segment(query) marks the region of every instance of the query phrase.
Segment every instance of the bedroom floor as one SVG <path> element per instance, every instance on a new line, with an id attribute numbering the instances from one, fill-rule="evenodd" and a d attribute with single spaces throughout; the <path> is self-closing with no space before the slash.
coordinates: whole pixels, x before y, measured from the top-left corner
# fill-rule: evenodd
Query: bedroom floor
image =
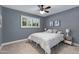
<path id="1" fill-rule="evenodd" d="M 44 54 L 44 51 L 39 45 L 36 47 L 34 42 L 29 43 L 22 41 L 24 42 L 21 42 L 17 43 L 4 46 L 0 52 L 0 54 Z M 79 52 L 79 47 L 73 46 L 68 45 L 63 43 L 61 43 L 59 44 L 53 48 L 52 49 L 52 54 L 78 54 Z"/>

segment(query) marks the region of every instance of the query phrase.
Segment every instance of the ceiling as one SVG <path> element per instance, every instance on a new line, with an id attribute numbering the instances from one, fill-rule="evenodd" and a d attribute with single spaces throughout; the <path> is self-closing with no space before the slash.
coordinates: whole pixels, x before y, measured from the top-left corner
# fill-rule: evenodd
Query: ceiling
<path id="1" fill-rule="evenodd" d="M 52 7 L 49 9 L 49 13 L 41 14 L 40 15 L 39 9 L 37 5 L 3 5 L 3 7 L 5 7 L 17 10 L 25 12 L 36 15 L 44 17 L 55 14 L 56 13 L 58 13 L 69 9 L 79 6 L 77 5 L 49 5 Z"/>

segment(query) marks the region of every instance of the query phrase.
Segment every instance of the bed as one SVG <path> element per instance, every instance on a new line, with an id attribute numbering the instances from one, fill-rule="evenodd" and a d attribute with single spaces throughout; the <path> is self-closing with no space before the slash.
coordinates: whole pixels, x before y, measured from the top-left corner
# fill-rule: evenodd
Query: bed
<path id="1" fill-rule="evenodd" d="M 51 48 L 58 44 L 59 43 L 64 40 L 63 36 L 65 35 L 58 33 L 45 32 L 37 32 L 39 33 L 34 33 L 29 36 L 28 39 L 33 41 L 40 45 L 41 47 L 42 48 L 43 48 L 46 53 L 50 54 L 51 52 Z"/>

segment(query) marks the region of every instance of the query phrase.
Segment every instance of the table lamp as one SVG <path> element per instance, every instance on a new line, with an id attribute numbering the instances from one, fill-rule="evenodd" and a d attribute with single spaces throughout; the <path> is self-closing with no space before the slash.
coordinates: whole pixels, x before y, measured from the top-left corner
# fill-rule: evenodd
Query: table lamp
<path id="1" fill-rule="evenodd" d="M 66 29 L 66 36 L 69 36 L 70 29 Z"/>

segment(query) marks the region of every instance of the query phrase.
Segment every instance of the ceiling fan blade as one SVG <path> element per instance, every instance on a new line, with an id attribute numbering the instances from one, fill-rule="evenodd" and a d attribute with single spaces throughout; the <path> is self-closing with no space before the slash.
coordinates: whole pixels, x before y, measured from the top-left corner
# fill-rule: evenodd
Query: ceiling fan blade
<path id="1" fill-rule="evenodd" d="M 49 11 L 44 11 L 47 13 L 49 13 Z"/>
<path id="2" fill-rule="evenodd" d="M 47 9 L 52 8 L 49 6 L 44 9 Z"/>
<path id="3" fill-rule="evenodd" d="M 38 7 L 39 7 L 42 12 L 44 8 L 42 7 L 45 5 L 38 5 Z"/>
<path id="4" fill-rule="evenodd" d="M 46 11 L 44 12 L 49 13 L 49 11 L 45 10 L 51 8 L 51 6 L 46 6 L 48 7 L 44 8 L 44 5 L 38 5 L 38 7 L 39 7 L 41 11 Z"/>

